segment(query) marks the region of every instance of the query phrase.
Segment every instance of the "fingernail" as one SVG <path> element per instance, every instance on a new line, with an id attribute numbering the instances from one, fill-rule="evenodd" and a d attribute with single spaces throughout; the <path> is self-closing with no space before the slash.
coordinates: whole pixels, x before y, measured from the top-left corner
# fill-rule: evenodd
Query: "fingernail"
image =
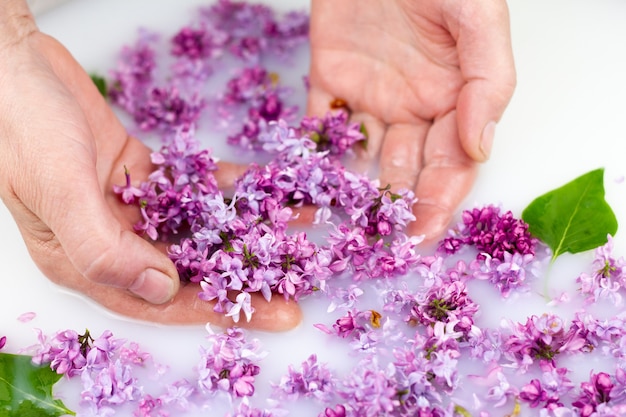
<path id="1" fill-rule="evenodd" d="M 134 283 L 129 289 L 133 293 L 151 303 L 156 304 L 161 304 L 171 299 L 174 294 L 174 284 L 171 278 L 167 275 L 150 267 L 142 272 Z"/>
<path id="2" fill-rule="evenodd" d="M 489 159 L 492 147 L 494 137 L 495 133 L 496 121 L 489 121 L 485 126 L 482 132 L 479 148 L 480 152 L 483 154 L 484 160 Z"/>

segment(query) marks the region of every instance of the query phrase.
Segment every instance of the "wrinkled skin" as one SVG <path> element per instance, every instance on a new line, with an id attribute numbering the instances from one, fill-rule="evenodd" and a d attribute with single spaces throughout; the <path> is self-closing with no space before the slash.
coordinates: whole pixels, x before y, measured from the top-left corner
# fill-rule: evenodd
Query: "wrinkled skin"
<path id="1" fill-rule="evenodd" d="M 58 284 L 82 292 L 112 311 L 143 320 L 174 324 L 211 322 L 221 326 L 233 325 L 232 320 L 212 311 L 212 304 L 197 299 L 197 285 L 181 286 L 174 266 L 162 250 L 135 234 L 132 225 L 140 218 L 137 209 L 121 204 L 111 190 L 114 184 L 124 184 L 124 164 L 132 172 L 134 181 L 144 180 L 153 168 L 149 162 L 149 149 L 128 134 L 97 91 L 87 74 L 58 42 L 38 31 L 23 0 L 6 0 L 0 22 L 0 197 L 12 213 L 31 255 L 44 274 Z M 411 227 L 413 232 L 434 236 L 447 226 L 451 214 L 472 185 L 476 172 L 476 162 L 485 160 L 489 154 L 491 129 L 484 129 L 488 121 L 498 121 L 512 93 L 515 81 L 510 46 L 507 9 L 504 1 L 486 0 L 471 2 L 435 0 L 410 2 L 385 0 L 314 0 L 312 6 L 312 58 L 309 112 L 324 114 L 331 98 L 343 97 L 354 111 L 354 118 L 366 122 L 370 135 L 368 157 L 379 155 L 381 182 L 415 189 L 420 200 L 414 212 L 418 219 Z M 253 321 L 239 325 L 277 332 L 295 327 L 302 320 L 298 305 L 275 296 L 270 304 L 255 296 Z M 221 166 L 221 185 L 230 185 L 242 167 Z M 480 136 L 487 136 L 481 147 Z"/>
<path id="2" fill-rule="evenodd" d="M 124 164 L 133 174 L 134 180 L 145 179 L 153 169 L 149 159 L 150 150 L 126 132 L 82 68 L 58 42 L 36 30 L 27 13 L 17 16 L 18 34 L 11 39 L 0 37 L 3 43 L 0 47 L 0 104 L 0 196 L 13 215 L 32 257 L 42 272 L 54 282 L 85 294 L 112 311 L 139 319 L 173 324 L 210 322 L 222 326 L 233 325 L 232 319 L 212 311 L 212 304 L 198 299 L 198 285 L 180 286 L 176 269 L 164 252 L 134 233 L 132 225 L 139 220 L 137 209 L 120 203 L 112 188 L 113 184 L 124 184 Z M 302 315 L 294 302 L 286 303 L 282 297 L 273 297 L 271 304 L 259 297 L 253 297 L 253 305 L 256 309 L 251 322 L 240 321 L 240 325 L 273 331 L 291 329 L 299 323 Z M 221 166 L 221 184 L 230 184 L 238 173 L 236 168 Z M 146 268 L 162 272 L 165 285 L 141 277 Z"/>
<path id="3" fill-rule="evenodd" d="M 477 173 L 477 164 L 488 159 L 495 127 L 514 91 L 516 79 L 511 47 L 508 10 L 505 0 L 369 0 L 349 1 L 313 0 L 312 5 L 310 91 L 308 105 L 310 113 L 324 115 L 334 97 L 343 99 L 353 112 L 353 119 L 364 122 L 370 135 L 367 152 L 360 157 L 371 163 L 377 157 L 381 187 L 391 183 L 393 189 L 407 188 L 415 191 L 418 201 L 414 208 L 416 219 L 408 228 L 411 233 L 425 235 L 427 241 L 436 241 L 450 225 L 451 218 L 471 189 Z"/>

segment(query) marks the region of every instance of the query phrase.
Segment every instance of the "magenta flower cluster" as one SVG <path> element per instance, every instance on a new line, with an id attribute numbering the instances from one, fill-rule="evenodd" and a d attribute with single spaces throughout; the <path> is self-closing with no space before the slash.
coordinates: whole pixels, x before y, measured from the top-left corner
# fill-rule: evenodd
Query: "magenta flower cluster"
<path id="1" fill-rule="evenodd" d="M 470 266 L 476 278 L 488 280 L 497 286 L 504 296 L 508 296 L 511 290 L 526 287 L 526 272 L 533 269 L 534 256 L 540 242 L 529 233 L 528 226 L 523 220 L 515 218 L 511 210 L 501 214 L 499 207 L 489 205 L 485 207 L 462 211 L 462 220 L 457 226 L 449 231 L 449 236 L 442 240 L 437 251 L 443 254 L 454 254 L 468 247 L 472 247 L 479 252 Z"/>
<path id="2" fill-rule="evenodd" d="M 166 371 L 164 366 L 154 362 L 152 356 L 140 349 L 136 343 L 114 338 L 110 331 L 104 331 L 100 337 L 93 338 L 87 330 L 83 335 L 71 330 L 61 331 L 48 338 L 38 330 L 38 344 L 27 349 L 33 352 L 32 362 L 38 365 L 48 365 L 53 370 L 70 378 L 79 378 L 82 384 L 81 405 L 85 412 L 80 414 L 102 417 L 114 415 L 123 407 L 131 409 L 134 417 L 164 417 L 180 414 L 215 399 L 221 393 L 238 398 L 251 398 L 255 389 L 255 377 L 260 371 L 259 363 L 265 355 L 256 340 L 247 341 L 241 329 L 231 328 L 222 333 L 216 333 L 207 327 L 209 346 L 200 346 L 198 363 L 190 378 L 161 383 L 161 392 L 157 395 L 146 392 L 142 376 L 148 371 L 149 379 L 162 378 Z"/>
<path id="3" fill-rule="evenodd" d="M 123 60 L 114 74 L 113 101 L 133 115 L 139 130 L 159 130 L 163 141 L 162 149 L 152 154 L 152 162 L 157 168 L 145 182 L 134 184 L 131 173 L 126 171 L 126 183 L 113 188 L 125 203 L 136 205 L 143 216 L 134 229 L 154 240 L 175 240 L 168 250 L 182 280 L 199 284 L 199 298 L 216 303 L 214 309 L 238 321 L 243 314 L 249 321 L 254 311 L 250 293 L 259 292 L 268 300 L 275 294 L 297 300 L 318 290 L 324 291 L 328 280 L 343 274 L 352 274 L 355 280 L 396 276 L 406 273 L 418 260 L 415 247 L 419 239 L 407 237 L 403 228 L 414 219 L 411 208 L 415 200 L 411 191 L 394 192 L 363 175 L 347 170 L 342 162 L 356 143 L 365 143 L 366 137 L 360 124 L 350 122 L 344 110 L 331 111 L 323 117 L 304 117 L 299 125 L 290 125 L 287 119 L 294 113 L 282 102 L 287 90 L 279 86 L 277 78 L 258 64 L 243 68 L 227 82 L 225 91 L 217 95 L 183 100 L 178 92 L 191 78 L 176 73 L 176 86 L 159 87 L 154 74 L 158 68 L 151 45 L 156 37 L 143 34 L 135 47 L 122 51 Z M 297 14 L 287 14 L 279 23 L 265 7 L 222 1 L 201 13 L 202 26 L 211 27 L 210 35 L 186 28 L 174 37 L 174 56 L 213 62 L 216 55 L 214 48 L 217 37 L 230 44 L 221 52 L 230 51 L 237 42 L 249 38 L 242 29 L 257 31 L 271 26 L 270 51 L 287 41 L 286 33 L 295 38 L 278 48 L 284 53 L 299 44 L 306 26 Z M 204 107 L 217 114 L 243 117 L 242 131 L 228 138 L 229 142 L 264 154 L 270 161 L 264 165 L 251 164 L 243 175 L 236 180 L 234 193 L 227 197 L 216 185 L 217 162 L 209 150 L 203 149 L 196 134 L 200 114 Z M 297 216 L 295 209 L 315 205 L 317 227 L 328 231 L 325 241 L 313 241 L 303 232 L 291 232 L 288 226 Z M 149 97 L 142 96 L 139 91 L 153 91 Z M 263 19 L 274 19 L 272 24 L 262 23 Z M 235 58 L 250 57 L 246 53 Z"/>
<path id="4" fill-rule="evenodd" d="M 109 92 L 112 101 L 132 115 L 138 131 L 159 132 L 164 145 L 151 156 L 156 169 L 143 183 L 133 182 L 132 173 L 126 171 L 126 183 L 114 188 L 125 203 L 136 205 L 142 217 L 135 230 L 154 240 L 176 241 L 168 249 L 182 280 L 198 284 L 199 298 L 216 302 L 214 309 L 238 321 L 243 313 L 248 320 L 254 312 L 250 294 L 258 292 L 268 299 L 277 294 L 296 301 L 308 295 L 328 301 L 329 322 L 315 324 L 321 336 L 349 345 L 354 367 L 343 375 L 321 360 L 322 352 L 306 352 L 300 365 L 285 365 L 286 373 L 271 385 L 271 399 L 265 408 L 258 406 L 258 380 L 265 355 L 259 342 L 235 326 L 220 333 L 210 332 L 191 377 L 163 384 L 162 393 L 146 393 L 137 371 L 150 366 L 160 369 L 137 345 L 117 339 L 108 331 L 97 338 L 66 329 L 47 339 L 40 333 L 33 360 L 82 383 L 85 415 L 110 416 L 122 405 L 131 405 L 137 417 L 180 415 L 200 404 L 221 401 L 230 405 L 229 417 L 264 417 L 289 415 L 289 405 L 304 400 L 313 403 L 321 417 L 517 415 L 522 408 L 542 416 L 616 416 L 626 414 L 626 312 L 605 317 L 583 308 L 570 318 L 551 312 L 516 320 L 502 320 L 497 327 L 484 325 L 485 306 L 473 300 L 477 283 L 508 301 L 528 289 L 550 255 L 521 219 L 492 205 L 463 211 L 461 222 L 442 240 L 435 254 L 427 256 L 418 252 L 419 238 L 407 236 L 403 230 L 414 219 L 411 208 L 416 199 L 410 191 L 395 191 L 343 166 L 353 146 L 366 145 L 367 137 L 361 126 L 350 122 L 347 112 L 339 108 L 322 117 L 303 117 L 298 124 L 296 108 L 287 103 L 290 89 L 280 85 L 277 77 L 262 65 L 267 53 L 286 58 L 306 40 L 308 20 L 305 14 L 291 13 L 279 18 L 266 6 L 222 0 L 197 14 L 197 21 L 177 32 L 168 48 L 173 59 L 170 76 L 159 74 L 156 34 L 142 33 L 134 47 L 124 49 Z M 195 130 L 205 121 L 214 122 L 232 144 L 258 153 L 267 163 L 251 164 L 228 196 L 216 184 L 217 159 L 201 145 Z M 597 249 L 590 271 L 577 277 L 585 307 L 606 299 L 619 307 L 626 283 L 626 262 L 613 257 L 611 237 L 607 244 Z M 229 59 L 242 64 L 218 94 L 206 95 L 201 87 L 220 65 L 225 66 Z M 611 366 L 595 369 L 581 380 L 567 366 L 571 361 L 599 356 L 611 360 Z M 289 227 L 299 209 L 315 205 L 315 238 Z"/>

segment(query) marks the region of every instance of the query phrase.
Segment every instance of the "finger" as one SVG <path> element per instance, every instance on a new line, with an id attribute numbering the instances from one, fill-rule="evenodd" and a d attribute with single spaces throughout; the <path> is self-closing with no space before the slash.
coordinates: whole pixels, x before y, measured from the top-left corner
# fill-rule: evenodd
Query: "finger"
<path id="1" fill-rule="evenodd" d="M 33 245 L 33 236 L 21 228 L 22 233 L 34 259 L 38 260 L 38 267 L 55 283 L 92 299 L 110 312 L 139 320 L 172 325 L 211 323 L 223 327 L 234 325 L 268 331 L 284 331 L 294 328 L 301 322 L 302 314 L 296 302 L 286 302 L 283 297 L 273 297 L 269 303 L 258 294 L 252 294 L 252 304 L 255 310 L 250 323 L 244 320 L 234 323 L 233 319 L 213 310 L 214 303 L 205 301 L 198 298 L 200 287 L 194 284 L 188 284 L 182 287 L 171 301 L 161 304 L 153 304 L 135 296 L 124 290 L 95 283 L 87 280 L 75 269 L 58 243 L 53 240 L 44 245 L 40 244 Z"/>
<path id="2" fill-rule="evenodd" d="M 110 190 L 102 190 L 95 169 L 93 158 L 80 142 L 69 139 L 64 149 L 68 163 L 60 164 L 56 161 L 47 161 L 45 179 L 35 185 L 38 189 L 28 205 L 35 208 L 35 214 L 51 229 L 76 270 L 87 280 L 129 290 L 150 302 L 159 303 L 169 300 L 178 290 L 178 275 L 172 262 L 154 246 L 135 234 L 129 224 L 122 224 L 112 211 L 105 195 L 112 194 Z M 131 151 L 141 146 L 136 140 L 129 139 L 123 154 L 132 154 L 136 158 L 148 161 L 147 155 Z M 54 156 L 54 147 L 66 138 L 62 138 L 48 150 Z"/>
<path id="3" fill-rule="evenodd" d="M 394 190 L 403 189 L 414 189 L 419 174 L 422 168 L 424 155 L 422 151 L 430 123 L 426 122 L 414 122 L 416 123 L 395 124 L 390 126 L 386 132 L 380 153 L 379 165 L 380 175 L 380 185 L 384 187 L 389 184 Z"/>
<path id="4" fill-rule="evenodd" d="M 512 50 L 508 10 L 506 2 L 502 0 L 489 0 L 491 1 L 468 2 L 462 13 L 453 15 L 459 28 L 452 33 L 456 37 L 461 73 L 466 83 L 461 89 L 457 103 L 457 114 L 460 140 L 466 152 L 475 160 L 481 162 L 487 160 L 490 154 L 496 124 L 500 119 L 514 92 L 516 81 L 514 61 Z"/>
<path id="5" fill-rule="evenodd" d="M 466 153 L 460 144 L 458 138 L 456 116 L 454 110 L 434 122 L 428 134 L 424 148 L 424 165 L 420 173 L 415 192 L 418 200 L 413 209 L 416 220 L 410 224 L 408 229 L 411 234 L 418 235 L 425 235 L 426 242 L 432 242 L 438 239 L 449 226 L 453 215 L 462 201 L 468 194 L 475 180 L 477 172 L 477 164 Z"/>
<path id="6" fill-rule="evenodd" d="M 113 312 L 140 320 L 171 325 L 196 324 L 204 324 L 209 323 L 222 327 L 236 326 L 267 331 L 284 331 L 292 329 L 300 323 L 302 318 L 302 312 L 295 301 L 287 301 L 282 297 L 273 296 L 269 303 L 259 294 L 252 294 L 252 305 L 255 310 L 250 321 L 241 318 L 237 323 L 222 313 L 214 312 L 214 303 L 202 300 L 198 296 L 200 288 L 195 284 L 188 284 L 182 287 L 170 302 L 162 304 L 151 304 L 135 297 L 128 293 L 115 288 L 92 285 L 78 289 L 81 293 L 85 293 L 101 305 Z"/>
<path id="7" fill-rule="evenodd" d="M 218 164 L 218 170 L 214 172 L 214 174 L 218 184 L 218 187 L 226 191 L 230 191 L 234 190 L 234 186 L 237 179 L 243 176 L 249 167 L 248 165 L 235 164 L 230 162 L 220 161 Z"/>

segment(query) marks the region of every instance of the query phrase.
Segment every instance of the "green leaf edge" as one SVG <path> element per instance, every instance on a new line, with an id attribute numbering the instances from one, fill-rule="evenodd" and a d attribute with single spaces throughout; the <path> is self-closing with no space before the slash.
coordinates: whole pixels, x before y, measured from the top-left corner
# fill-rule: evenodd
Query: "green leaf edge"
<path id="1" fill-rule="evenodd" d="M 108 96 L 108 87 L 106 79 L 98 74 L 93 73 L 89 75 L 91 79 L 102 96 L 106 99 Z"/>
<path id="2" fill-rule="evenodd" d="M 608 210 L 612 226 L 605 234 L 614 236 L 618 228 L 618 223 L 613 210 L 606 200 L 605 198 L 604 179 L 604 168 L 599 168 L 590 171 L 562 185 L 535 198 L 522 212 L 522 218 L 529 226 L 529 231 L 536 237 L 547 243 L 542 237 L 543 233 L 537 231 L 538 226 L 532 220 L 528 218 L 528 213 L 535 203 L 539 201 L 549 194 L 556 192 L 587 176 L 591 176 L 599 173 L 603 179 L 600 184 L 602 201 Z M 575 253 L 579 253 L 588 250 L 595 249 L 595 247 L 590 247 L 572 252 L 568 250 L 561 250 L 567 233 L 564 233 L 556 248 L 552 247 L 548 244 L 553 252 L 551 260 L 551 264 L 555 261 L 557 257 L 566 252 Z M 605 239 L 601 245 L 597 245 L 596 247 L 606 244 L 608 240 Z M 584 195 L 579 199 L 579 203 L 583 200 Z M 576 212 L 577 211 L 580 204 L 577 204 Z"/>
<path id="3" fill-rule="evenodd" d="M 50 409 L 57 410 L 60 416 L 69 415 L 74 416 L 77 414 L 68 408 L 60 399 L 54 399 L 52 391 L 52 386 L 61 379 L 62 375 L 59 375 L 47 366 L 38 366 L 32 363 L 32 356 L 20 355 L 0 352 L 0 359 L 5 358 L 10 358 L 18 365 L 28 365 L 32 366 L 33 372 L 46 372 L 50 376 L 53 383 L 47 386 L 44 394 L 49 397 L 52 401 L 43 400 L 30 393 L 25 392 L 14 385 L 2 375 L 0 375 L 0 382 L 4 383 L 19 392 L 34 405 L 43 404 L 47 406 L 49 411 Z M 17 410 L 11 410 L 3 409 L 0 412 L 5 411 L 12 413 Z"/>

